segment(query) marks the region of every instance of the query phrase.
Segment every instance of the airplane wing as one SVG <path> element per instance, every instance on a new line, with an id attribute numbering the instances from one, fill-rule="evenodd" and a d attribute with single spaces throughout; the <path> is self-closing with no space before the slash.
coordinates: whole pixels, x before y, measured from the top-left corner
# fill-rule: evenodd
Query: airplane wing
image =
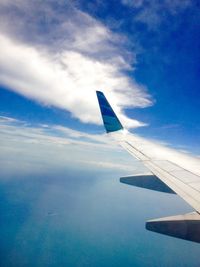
<path id="1" fill-rule="evenodd" d="M 187 214 L 152 220 L 146 223 L 146 229 L 169 235 L 196 242 L 200 242 L 200 161 L 199 159 L 167 147 L 157 142 L 148 140 L 133 134 L 124 129 L 121 123 L 117 117 L 111 106 L 102 92 L 97 91 L 97 96 L 103 121 L 107 133 L 119 143 L 126 150 L 140 161 L 150 170 L 152 174 L 137 176 L 125 177 L 120 181 L 145 188 L 171 193 L 176 193 L 186 201 L 195 211 L 195 212 Z M 161 181 L 169 190 L 163 189 L 162 190 L 156 189 L 156 179 Z"/>

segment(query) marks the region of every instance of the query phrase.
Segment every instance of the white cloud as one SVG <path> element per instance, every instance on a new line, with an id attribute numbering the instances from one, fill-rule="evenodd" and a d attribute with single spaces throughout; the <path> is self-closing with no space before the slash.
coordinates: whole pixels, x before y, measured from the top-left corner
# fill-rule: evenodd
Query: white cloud
<path id="1" fill-rule="evenodd" d="M 2 122 L 6 123 L 15 122 L 19 122 L 19 120 L 17 120 L 17 119 L 5 116 L 0 116 L 0 123 L 4 123 Z"/>
<path id="2" fill-rule="evenodd" d="M 73 117 L 77 118 L 84 123 L 91 123 L 100 124 L 101 122 L 95 94 L 95 90 L 103 90 L 118 113 L 123 123 L 128 127 L 136 127 L 144 124 L 128 118 L 124 113 L 124 108 L 135 107 L 145 107 L 152 104 L 151 100 L 144 87 L 138 84 L 123 71 L 132 70 L 132 64 L 135 59 L 134 52 L 130 60 L 130 54 L 125 48 L 127 40 L 124 36 L 118 35 L 113 33 L 101 23 L 85 13 L 72 6 L 65 8 L 67 2 L 58 0 L 57 7 L 53 9 L 51 5 L 51 1 L 43 3 L 39 1 L 40 5 L 36 5 L 34 1 L 20 1 L 14 3 L 7 1 L 0 3 L 1 11 L 1 21 L 2 25 L 0 35 L 0 83 L 5 86 L 16 92 L 45 105 L 52 106 L 70 111 Z M 15 23 L 12 22 L 14 18 Z"/>
<path id="3" fill-rule="evenodd" d="M 11 118 L 7 118 L 7 120 L 0 120 L 0 138 L 2 141 L 0 145 L 0 150 L 1 172 L 0 178 L 7 178 L 21 175 L 42 174 L 54 172 L 65 172 L 71 168 L 79 169 L 100 170 L 105 169 L 105 171 L 109 169 L 122 170 L 131 172 L 139 168 L 137 163 L 134 168 L 132 164 L 134 160 L 130 158 L 126 152 L 123 153 L 120 148 L 110 141 L 108 136 L 87 134 L 65 127 L 57 125 L 53 126 L 45 125 L 46 126 L 36 125 L 31 127 L 27 126 L 26 122 L 16 121 Z"/>
<path id="4" fill-rule="evenodd" d="M 130 7 L 138 8 L 142 7 L 145 2 L 145 0 L 121 0 L 122 4 Z"/>
<path id="5" fill-rule="evenodd" d="M 132 8 L 136 10 L 136 14 L 134 18 L 134 22 L 135 21 L 141 22 L 147 25 L 148 29 L 153 30 L 157 29 L 162 22 L 167 19 L 169 19 L 167 15 L 176 15 L 182 11 L 192 6 L 192 1 L 190 0 L 162 0 L 164 1 L 156 0 L 122 0 L 121 3 L 126 6 Z"/>

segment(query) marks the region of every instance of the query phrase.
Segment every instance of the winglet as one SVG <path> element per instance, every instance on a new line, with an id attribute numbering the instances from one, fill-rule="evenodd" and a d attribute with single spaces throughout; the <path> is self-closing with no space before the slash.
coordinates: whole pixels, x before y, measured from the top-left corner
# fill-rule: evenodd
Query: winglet
<path id="1" fill-rule="evenodd" d="M 101 91 L 96 91 L 97 96 L 99 104 L 102 117 L 105 129 L 106 129 L 107 133 L 117 131 L 123 129 L 123 127 L 121 123 L 117 117 L 111 106 L 104 95 Z"/>

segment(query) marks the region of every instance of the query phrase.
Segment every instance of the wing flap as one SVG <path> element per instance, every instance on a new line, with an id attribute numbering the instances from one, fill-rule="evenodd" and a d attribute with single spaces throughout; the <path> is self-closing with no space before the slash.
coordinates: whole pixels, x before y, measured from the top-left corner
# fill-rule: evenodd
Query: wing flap
<path id="1" fill-rule="evenodd" d="M 197 211 L 200 212 L 200 195 L 199 191 L 198 191 L 188 184 L 185 183 L 179 179 L 175 177 L 170 173 L 160 168 L 151 161 L 147 161 L 143 164 L 149 169 L 158 177 L 168 186 L 180 196 Z"/>

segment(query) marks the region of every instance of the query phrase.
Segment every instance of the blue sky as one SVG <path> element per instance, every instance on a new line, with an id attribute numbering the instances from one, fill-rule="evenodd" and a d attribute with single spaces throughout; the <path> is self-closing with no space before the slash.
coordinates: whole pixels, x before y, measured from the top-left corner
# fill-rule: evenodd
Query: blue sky
<path id="1" fill-rule="evenodd" d="M 174 0 L 152 1 L 144 0 L 98 1 L 27 1 L 21 0 L 11 1 L 7 0 L 0 3 L 1 24 L 0 33 L 0 45 L 1 49 L 0 64 L 1 71 L 0 76 L 0 106 L 1 124 L 3 128 L 10 127 L 27 132 L 31 129 L 36 129 L 44 134 L 63 139 L 63 132 L 59 130 L 55 131 L 55 127 L 65 127 L 67 131 L 74 130 L 80 135 L 103 136 L 104 132 L 95 94 L 95 90 L 101 90 L 105 92 L 124 125 L 134 131 L 146 137 L 162 140 L 184 150 L 189 150 L 198 155 L 200 146 L 199 127 L 200 123 L 199 110 L 199 78 L 200 62 L 199 58 L 200 36 L 199 26 L 200 20 L 199 6 L 198 1 L 184 0 Z M 44 131 L 44 127 L 48 128 L 48 133 Z"/>

